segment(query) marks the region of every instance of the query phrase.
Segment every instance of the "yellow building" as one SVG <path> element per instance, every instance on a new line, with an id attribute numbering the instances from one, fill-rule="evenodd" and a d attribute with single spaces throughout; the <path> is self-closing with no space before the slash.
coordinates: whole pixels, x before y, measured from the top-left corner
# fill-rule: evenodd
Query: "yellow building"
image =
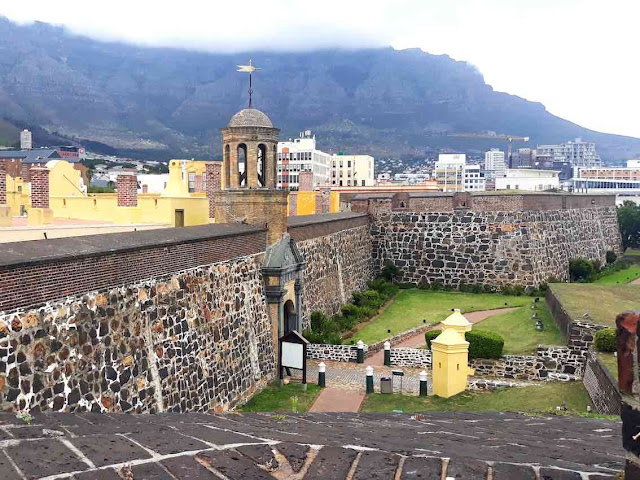
<path id="1" fill-rule="evenodd" d="M 72 164 L 64 160 L 52 160 L 47 163 L 49 192 L 49 208 L 53 216 L 45 219 L 32 208 L 31 184 L 18 177 L 7 176 L 7 201 L 10 219 L 14 217 L 23 217 L 33 210 L 31 218 L 27 220 L 28 225 L 39 225 L 43 223 L 58 223 L 55 218 L 68 224 L 75 220 L 85 222 L 121 225 L 130 225 L 189 226 L 206 224 L 216 220 L 209 217 L 209 199 L 205 190 L 207 170 L 207 161 L 170 160 L 169 165 L 169 173 L 167 183 L 162 193 L 138 193 L 136 188 L 134 203 L 126 206 L 119 204 L 118 193 L 106 193 L 94 194 L 88 193 L 79 171 L 73 168 Z M 317 197 L 322 193 L 315 191 L 309 192 L 296 192 L 297 204 L 296 215 L 308 215 L 317 213 Z M 331 212 L 339 211 L 339 193 L 325 191 L 329 196 L 328 204 L 324 208 Z M 133 171 L 122 173 L 133 175 Z M 220 182 L 224 181 L 221 174 Z"/>
<path id="2" fill-rule="evenodd" d="M 464 316 L 460 315 L 460 310 L 457 310 L 442 323 L 443 332 L 437 337 L 431 341 L 432 355 L 433 394 L 447 399 L 467 389 L 467 377 L 475 372 L 468 366 L 468 356 L 469 344 L 464 337 L 465 332 L 471 330 L 471 325 Z"/>

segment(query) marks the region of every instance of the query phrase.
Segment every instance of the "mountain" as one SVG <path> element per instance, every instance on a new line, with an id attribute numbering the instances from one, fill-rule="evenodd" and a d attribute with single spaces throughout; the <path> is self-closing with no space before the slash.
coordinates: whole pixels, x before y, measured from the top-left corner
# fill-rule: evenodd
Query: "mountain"
<path id="1" fill-rule="evenodd" d="M 282 131 L 281 138 L 294 137 L 300 130 L 313 129 L 323 150 L 368 153 L 378 156 L 423 156 L 443 148 L 477 153 L 490 147 L 505 147 L 505 141 L 454 137 L 451 133 L 485 132 L 532 137 L 529 145 L 564 142 L 577 137 L 596 142 L 601 156 L 612 161 L 640 155 L 640 139 L 591 131 L 548 113 L 543 105 L 491 89 L 475 67 L 443 55 L 433 55 L 414 49 L 399 51 L 389 48 L 344 51 L 328 50 L 300 53 L 254 52 L 239 54 L 220 54 L 102 42 L 69 34 L 64 29 L 42 23 L 19 26 L 0 16 L 0 117 L 19 128 L 26 124 L 41 126 L 49 133 L 88 144 L 91 149 L 116 151 L 120 154 L 141 157 L 220 157 L 220 130 L 234 113 L 247 105 L 247 76 L 236 72 L 236 65 L 251 59 L 263 69 L 254 75 L 254 106 L 266 112 Z"/>

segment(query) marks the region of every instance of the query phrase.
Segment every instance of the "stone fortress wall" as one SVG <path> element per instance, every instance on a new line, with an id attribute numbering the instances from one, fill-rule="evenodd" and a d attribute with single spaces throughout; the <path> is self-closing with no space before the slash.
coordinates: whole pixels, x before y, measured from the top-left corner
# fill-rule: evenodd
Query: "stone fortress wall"
<path id="1" fill-rule="evenodd" d="M 378 271 L 389 261 L 400 269 L 399 281 L 407 283 L 440 283 L 457 287 L 462 283 L 488 285 L 494 287 L 519 285 L 533 288 L 553 277 L 559 280 L 567 280 L 569 259 L 580 257 L 597 259 L 604 263 L 606 251 L 620 252 L 621 244 L 614 197 L 552 194 L 508 195 L 476 194 L 410 194 L 382 195 L 371 198 L 357 197 L 352 201 L 352 210 L 369 212 L 373 217 L 371 229 L 374 271 Z"/>
<path id="2" fill-rule="evenodd" d="M 188 411 L 223 410 L 245 401 L 274 376 L 276 370 L 274 346 L 261 269 L 266 241 L 266 228 L 246 225 L 216 225 L 5 244 L 0 266 L 3 296 L 0 311 L 0 407 L 18 409 L 151 413 L 163 411 Z M 290 234 L 299 240 L 300 250 L 306 255 L 308 272 L 302 302 L 307 311 L 322 309 L 336 312 L 355 290 L 364 289 L 371 275 L 367 216 L 348 213 L 330 216 L 311 216 L 290 225 Z"/>
<path id="3" fill-rule="evenodd" d="M 349 213 L 347 218 L 341 219 L 341 215 L 316 215 L 316 220 L 327 219 L 310 224 L 304 216 L 290 221 L 289 231 L 306 261 L 304 273 L 304 285 L 302 307 L 303 329 L 309 327 L 311 311 L 320 311 L 328 315 L 338 314 L 342 306 L 351 301 L 353 293 L 366 289 L 369 281 L 373 278 L 371 263 L 372 256 L 369 229 L 369 220 L 366 215 L 354 216 Z"/>

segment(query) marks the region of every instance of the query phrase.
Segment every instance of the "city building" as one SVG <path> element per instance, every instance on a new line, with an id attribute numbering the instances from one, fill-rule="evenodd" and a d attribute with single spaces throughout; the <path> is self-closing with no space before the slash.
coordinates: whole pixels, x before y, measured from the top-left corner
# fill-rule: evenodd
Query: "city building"
<path id="1" fill-rule="evenodd" d="M 529 168 L 533 166 L 534 160 L 534 152 L 531 148 L 523 147 L 524 148 L 519 148 L 511 154 L 511 159 L 508 165 L 505 165 L 509 168 Z"/>
<path id="2" fill-rule="evenodd" d="M 479 165 L 465 165 L 464 168 L 463 187 L 463 191 L 485 191 L 485 178 L 482 176 Z"/>
<path id="3" fill-rule="evenodd" d="M 617 197 L 616 204 L 621 204 L 626 200 L 631 200 L 640 204 L 640 160 L 628 160 L 626 167 L 606 167 L 576 168 L 576 174 L 572 181 L 573 190 L 577 192 L 592 193 L 615 193 Z"/>
<path id="4" fill-rule="evenodd" d="M 542 191 L 558 190 L 560 186 L 559 177 L 559 172 L 551 170 L 525 169 L 507 169 L 504 177 L 495 178 L 495 190 L 502 190 Z"/>
<path id="5" fill-rule="evenodd" d="M 375 186 L 374 159 L 371 155 L 348 155 L 338 154 L 331 156 L 331 185 L 339 187 L 359 186 Z"/>
<path id="6" fill-rule="evenodd" d="M 482 176 L 479 165 L 466 165 L 466 154 L 440 154 L 438 160 L 435 164 L 435 179 L 439 188 L 445 192 L 480 191 L 485 191 L 485 178 Z"/>
<path id="7" fill-rule="evenodd" d="M 24 130 L 20 132 L 20 149 L 23 150 L 30 150 L 32 147 L 32 133 L 28 129 L 24 129 Z"/>
<path id="8" fill-rule="evenodd" d="M 466 163 L 466 154 L 440 154 L 435 164 L 434 174 L 438 187 L 445 192 L 454 192 L 463 191 L 464 167 Z"/>
<path id="9" fill-rule="evenodd" d="M 305 171 L 311 171 L 313 174 L 312 179 L 313 187 L 328 184 L 330 176 L 330 155 L 317 149 L 316 146 L 316 138 L 309 129 L 307 131 L 301 132 L 299 138 L 287 141 L 282 141 L 278 142 L 278 167 L 277 188 L 281 189 L 298 190 L 300 187 L 300 172 Z"/>
<path id="10" fill-rule="evenodd" d="M 589 167 L 600 166 L 601 160 L 596 151 L 596 144 L 592 142 L 584 142 L 581 138 L 577 138 L 573 141 L 571 141 L 558 145 L 540 145 L 536 147 L 536 155 L 547 155 L 552 157 L 554 162 L 568 162 L 574 167 Z"/>
<path id="11" fill-rule="evenodd" d="M 484 161 L 485 177 L 488 179 L 494 179 L 499 176 L 501 177 L 504 176 L 506 167 L 505 160 L 505 153 L 499 149 L 493 148 L 489 151 L 485 152 L 485 163 Z"/>

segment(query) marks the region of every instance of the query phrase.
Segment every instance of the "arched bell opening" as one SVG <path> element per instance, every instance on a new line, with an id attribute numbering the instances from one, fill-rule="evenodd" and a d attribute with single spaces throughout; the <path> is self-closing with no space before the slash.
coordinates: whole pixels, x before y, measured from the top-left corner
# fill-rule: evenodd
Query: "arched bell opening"
<path id="1" fill-rule="evenodd" d="M 239 187 L 247 187 L 247 147 L 244 143 L 238 144 L 237 151 L 238 173 L 238 183 Z"/>
<path id="2" fill-rule="evenodd" d="M 224 182 L 225 188 L 230 188 L 230 183 L 231 185 L 230 178 L 230 148 L 229 144 L 226 144 L 224 150 L 223 166 L 224 170 L 223 175 L 224 173 Z"/>
<path id="3" fill-rule="evenodd" d="M 266 186 L 267 170 L 267 147 L 263 144 L 259 144 L 257 150 L 256 168 L 257 172 L 258 186 L 262 187 Z"/>

